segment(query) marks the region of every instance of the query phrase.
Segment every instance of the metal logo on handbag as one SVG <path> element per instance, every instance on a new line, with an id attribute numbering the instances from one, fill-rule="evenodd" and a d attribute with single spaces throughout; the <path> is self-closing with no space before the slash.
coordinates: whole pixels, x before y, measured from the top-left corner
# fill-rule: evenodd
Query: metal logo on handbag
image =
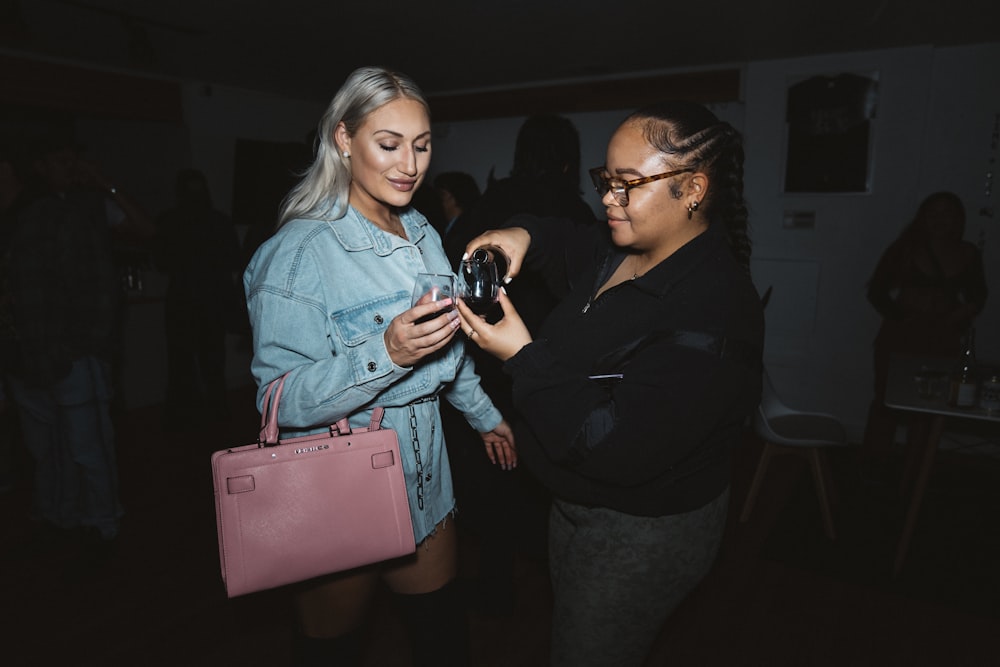
<path id="1" fill-rule="evenodd" d="M 263 590 L 414 553 L 415 545 L 396 431 L 381 428 L 383 408 L 374 408 L 368 428 L 351 430 L 346 417 L 328 428 L 328 432 L 280 440 L 277 417 L 284 376 L 269 385 L 262 409 L 260 438 L 257 443 L 212 453 L 212 466 L 221 574 L 229 598 Z"/>

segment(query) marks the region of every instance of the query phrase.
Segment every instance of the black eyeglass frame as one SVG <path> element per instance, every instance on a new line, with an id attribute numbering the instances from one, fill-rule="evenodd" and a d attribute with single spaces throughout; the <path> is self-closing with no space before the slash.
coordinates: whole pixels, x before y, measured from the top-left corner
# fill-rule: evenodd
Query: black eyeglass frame
<path id="1" fill-rule="evenodd" d="M 599 196 L 603 199 L 607 192 L 611 191 L 616 202 L 623 207 L 627 207 L 629 203 L 628 191 L 633 188 L 663 179 L 682 174 L 694 172 L 693 168 L 680 169 L 630 180 L 613 179 L 609 177 L 605 178 L 606 166 L 601 166 L 589 170 L 592 182 Z M 618 185 L 611 184 L 616 181 Z"/>

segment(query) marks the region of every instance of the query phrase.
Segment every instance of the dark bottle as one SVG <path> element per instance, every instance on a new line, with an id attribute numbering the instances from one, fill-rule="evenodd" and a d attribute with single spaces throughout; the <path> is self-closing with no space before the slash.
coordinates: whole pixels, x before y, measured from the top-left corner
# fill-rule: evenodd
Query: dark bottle
<path id="1" fill-rule="evenodd" d="M 486 315 L 498 300 L 500 287 L 508 265 L 507 258 L 499 249 L 492 246 L 476 248 L 468 259 L 462 261 L 459 270 L 459 292 L 462 299 L 471 310 L 478 315 Z"/>
<path id="2" fill-rule="evenodd" d="M 483 263 L 494 263 L 497 268 L 497 275 L 500 281 L 504 283 L 509 267 L 509 259 L 505 252 L 500 248 L 492 245 L 488 245 L 476 249 L 473 253 L 471 258 L 476 261 Z"/>
<path id="3" fill-rule="evenodd" d="M 975 331 L 973 327 L 966 336 L 962 356 L 950 379 L 950 387 L 948 401 L 950 406 L 962 408 L 971 408 L 977 404 L 978 380 L 974 347 Z"/>

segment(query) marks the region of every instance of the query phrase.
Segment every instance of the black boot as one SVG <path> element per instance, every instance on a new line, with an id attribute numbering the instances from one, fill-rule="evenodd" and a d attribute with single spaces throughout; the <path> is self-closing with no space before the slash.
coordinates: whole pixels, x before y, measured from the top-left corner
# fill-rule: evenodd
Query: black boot
<path id="1" fill-rule="evenodd" d="M 437 591 L 421 594 L 396 594 L 395 596 L 410 636 L 413 650 L 413 667 L 467 667 L 469 663 L 469 630 L 467 617 L 456 582 L 452 581 Z"/>
<path id="2" fill-rule="evenodd" d="M 293 631 L 292 642 L 292 653 L 291 666 L 296 667 L 359 667 L 362 663 L 362 653 L 361 632 L 357 630 L 340 636 L 331 638 L 316 638 L 303 635 L 297 631 Z"/>

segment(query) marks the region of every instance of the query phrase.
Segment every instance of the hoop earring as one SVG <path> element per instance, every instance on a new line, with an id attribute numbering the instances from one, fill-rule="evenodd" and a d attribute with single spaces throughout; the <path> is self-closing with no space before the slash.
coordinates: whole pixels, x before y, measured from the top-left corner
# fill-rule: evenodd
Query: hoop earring
<path id="1" fill-rule="evenodd" d="M 700 204 L 700 200 L 695 200 L 687 206 L 687 216 L 689 220 L 692 219 L 693 213 L 698 210 Z"/>

